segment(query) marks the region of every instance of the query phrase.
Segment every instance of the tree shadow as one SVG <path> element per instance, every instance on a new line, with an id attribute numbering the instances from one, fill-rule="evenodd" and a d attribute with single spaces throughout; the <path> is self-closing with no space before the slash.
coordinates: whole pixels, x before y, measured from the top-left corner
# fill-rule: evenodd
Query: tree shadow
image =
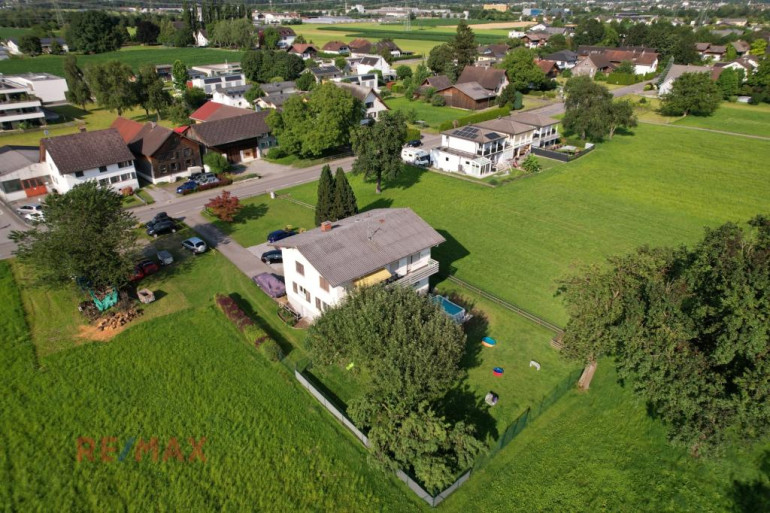
<path id="1" fill-rule="evenodd" d="M 263 203 L 258 204 L 248 204 L 243 206 L 243 207 L 234 218 L 232 224 L 245 224 L 250 221 L 258 219 L 266 215 L 269 210 L 267 204 Z"/>
<path id="2" fill-rule="evenodd" d="M 473 315 L 471 319 L 465 323 L 463 327 L 467 337 L 465 351 L 460 364 L 464 369 L 469 369 L 478 367 L 481 363 L 480 357 L 482 350 L 481 340 L 489 334 L 489 322 L 484 312 L 475 307 L 475 303 L 453 293 L 449 297 L 451 301 L 464 307 L 469 314 Z"/>
<path id="3" fill-rule="evenodd" d="M 459 422 L 463 422 L 474 427 L 478 439 L 483 441 L 496 440 L 499 436 L 495 420 L 489 412 L 489 407 L 482 398 L 477 397 L 468 384 L 462 384 L 448 392 L 439 405 L 440 413 L 452 424 Z"/>
<path id="4" fill-rule="evenodd" d="M 749 482 L 745 482 L 733 481 L 733 487 L 731 494 L 733 501 L 733 511 L 740 513 L 751 513 L 763 511 L 770 511 L 770 451 L 765 451 L 760 462 L 759 469 L 764 476 Z"/>
<path id="5" fill-rule="evenodd" d="M 622 127 L 618 127 L 614 133 L 614 135 L 627 137 L 628 136 L 634 136 L 635 132 L 632 130 L 628 128 Z"/>
<path id="6" fill-rule="evenodd" d="M 390 208 L 393 203 L 393 199 L 381 197 L 367 205 L 361 209 L 362 212 L 375 209 L 386 208 Z"/>
<path id="7" fill-rule="evenodd" d="M 276 331 L 258 314 L 249 301 L 237 293 L 231 293 L 230 296 L 247 316 L 253 320 L 270 338 L 276 342 L 285 356 L 288 356 L 294 349 L 292 345 L 287 343 L 280 334 Z"/>
<path id="8" fill-rule="evenodd" d="M 456 270 L 453 264 L 458 260 L 470 255 L 470 251 L 466 248 L 446 230 L 436 229 L 446 241 L 432 250 L 432 257 L 441 262 L 441 276 L 447 276 L 455 274 Z"/>

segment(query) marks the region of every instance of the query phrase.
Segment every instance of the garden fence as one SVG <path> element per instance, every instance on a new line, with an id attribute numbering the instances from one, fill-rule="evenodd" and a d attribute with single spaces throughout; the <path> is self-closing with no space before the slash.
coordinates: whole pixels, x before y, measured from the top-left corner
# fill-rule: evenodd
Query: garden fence
<path id="1" fill-rule="evenodd" d="M 544 157 L 563 162 L 569 162 L 581 157 L 593 151 L 594 147 L 592 146 L 581 151 L 581 152 L 574 155 L 570 155 L 560 152 L 553 151 L 542 148 L 532 148 L 532 153 L 535 155 Z"/>
<path id="2" fill-rule="evenodd" d="M 433 507 L 438 505 L 467 481 L 470 477 L 472 470 L 470 469 L 463 473 L 454 483 L 434 497 L 423 488 L 415 481 L 399 468 L 396 472 L 397 477 L 403 482 L 420 498 Z"/>

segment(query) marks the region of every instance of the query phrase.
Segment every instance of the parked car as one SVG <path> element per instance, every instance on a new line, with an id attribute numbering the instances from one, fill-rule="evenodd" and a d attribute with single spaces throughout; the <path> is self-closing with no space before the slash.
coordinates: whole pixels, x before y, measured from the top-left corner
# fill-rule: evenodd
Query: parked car
<path id="1" fill-rule="evenodd" d="M 177 225 L 175 221 L 171 219 L 164 219 L 148 225 L 146 229 L 146 233 L 157 238 L 159 235 L 167 233 L 175 233 L 177 230 Z"/>
<path id="2" fill-rule="evenodd" d="M 201 172 L 197 172 L 195 173 L 191 173 L 189 176 L 189 180 L 192 181 L 196 181 L 206 173 Z"/>
<path id="3" fill-rule="evenodd" d="M 282 250 L 272 250 L 266 252 L 261 255 L 261 261 L 267 264 L 282 263 Z"/>
<path id="4" fill-rule="evenodd" d="M 195 254 L 203 253 L 207 250 L 207 246 L 205 242 L 201 239 L 197 237 L 192 237 L 182 242 L 183 248 L 193 252 Z"/>
<path id="5" fill-rule="evenodd" d="M 29 220 L 35 220 L 43 218 L 43 214 L 42 205 L 38 204 L 25 204 L 17 208 L 17 213 L 23 218 Z"/>
<path id="6" fill-rule="evenodd" d="M 417 139 L 415 139 L 407 142 L 405 146 L 414 148 L 422 146 L 422 144 L 421 140 Z"/>
<path id="7" fill-rule="evenodd" d="M 179 186 L 176 190 L 177 194 L 184 194 L 184 193 L 189 191 L 190 192 L 197 190 L 198 186 L 198 183 L 194 181 L 188 181 Z"/>
<path id="8" fill-rule="evenodd" d="M 169 251 L 165 250 L 161 250 L 157 252 L 157 257 L 161 265 L 169 265 L 174 262 L 173 255 Z"/>
<path id="9" fill-rule="evenodd" d="M 137 263 L 134 269 L 134 274 L 130 277 L 130 281 L 135 282 L 139 281 L 145 277 L 155 273 L 161 269 L 157 263 L 150 260 L 144 260 L 138 263 Z"/>
<path id="10" fill-rule="evenodd" d="M 219 181 L 214 173 L 200 173 L 193 179 L 191 175 L 191 179 L 200 185 L 207 183 L 217 183 L 211 181 L 214 180 Z"/>
<path id="11" fill-rule="evenodd" d="M 171 219 L 166 212 L 158 212 L 151 220 L 146 223 L 148 227 L 149 226 L 163 220 L 166 220 Z"/>
<path id="12" fill-rule="evenodd" d="M 277 230 L 268 234 L 267 241 L 273 243 L 291 236 L 296 234 L 297 232 L 293 230 Z"/>

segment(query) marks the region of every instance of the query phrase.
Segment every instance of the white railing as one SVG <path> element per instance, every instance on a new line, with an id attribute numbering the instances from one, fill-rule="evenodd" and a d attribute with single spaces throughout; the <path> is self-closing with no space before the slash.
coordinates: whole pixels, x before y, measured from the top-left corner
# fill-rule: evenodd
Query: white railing
<path id="1" fill-rule="evenodd" d="M 395 284 L 406 286 L 410 286 L 439 272 L 439 263 L 433 259 L 429 259 L 426 265 L 410 271 L 405 275 L 394 281 Z"/>

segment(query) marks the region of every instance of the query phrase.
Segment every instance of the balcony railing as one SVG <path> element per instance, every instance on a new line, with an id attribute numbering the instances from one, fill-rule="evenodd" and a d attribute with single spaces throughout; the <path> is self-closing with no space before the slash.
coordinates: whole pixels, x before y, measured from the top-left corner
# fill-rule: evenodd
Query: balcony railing
<path id="1" fill-rule="evenodd" d="M 429 259 L 426 265 L 419 267 L 408 272 L 405 275 L 397 277 L 392 283 L 404 286 L 410 286 L 439 272 L 439 263 L 433 259 Z"/>

